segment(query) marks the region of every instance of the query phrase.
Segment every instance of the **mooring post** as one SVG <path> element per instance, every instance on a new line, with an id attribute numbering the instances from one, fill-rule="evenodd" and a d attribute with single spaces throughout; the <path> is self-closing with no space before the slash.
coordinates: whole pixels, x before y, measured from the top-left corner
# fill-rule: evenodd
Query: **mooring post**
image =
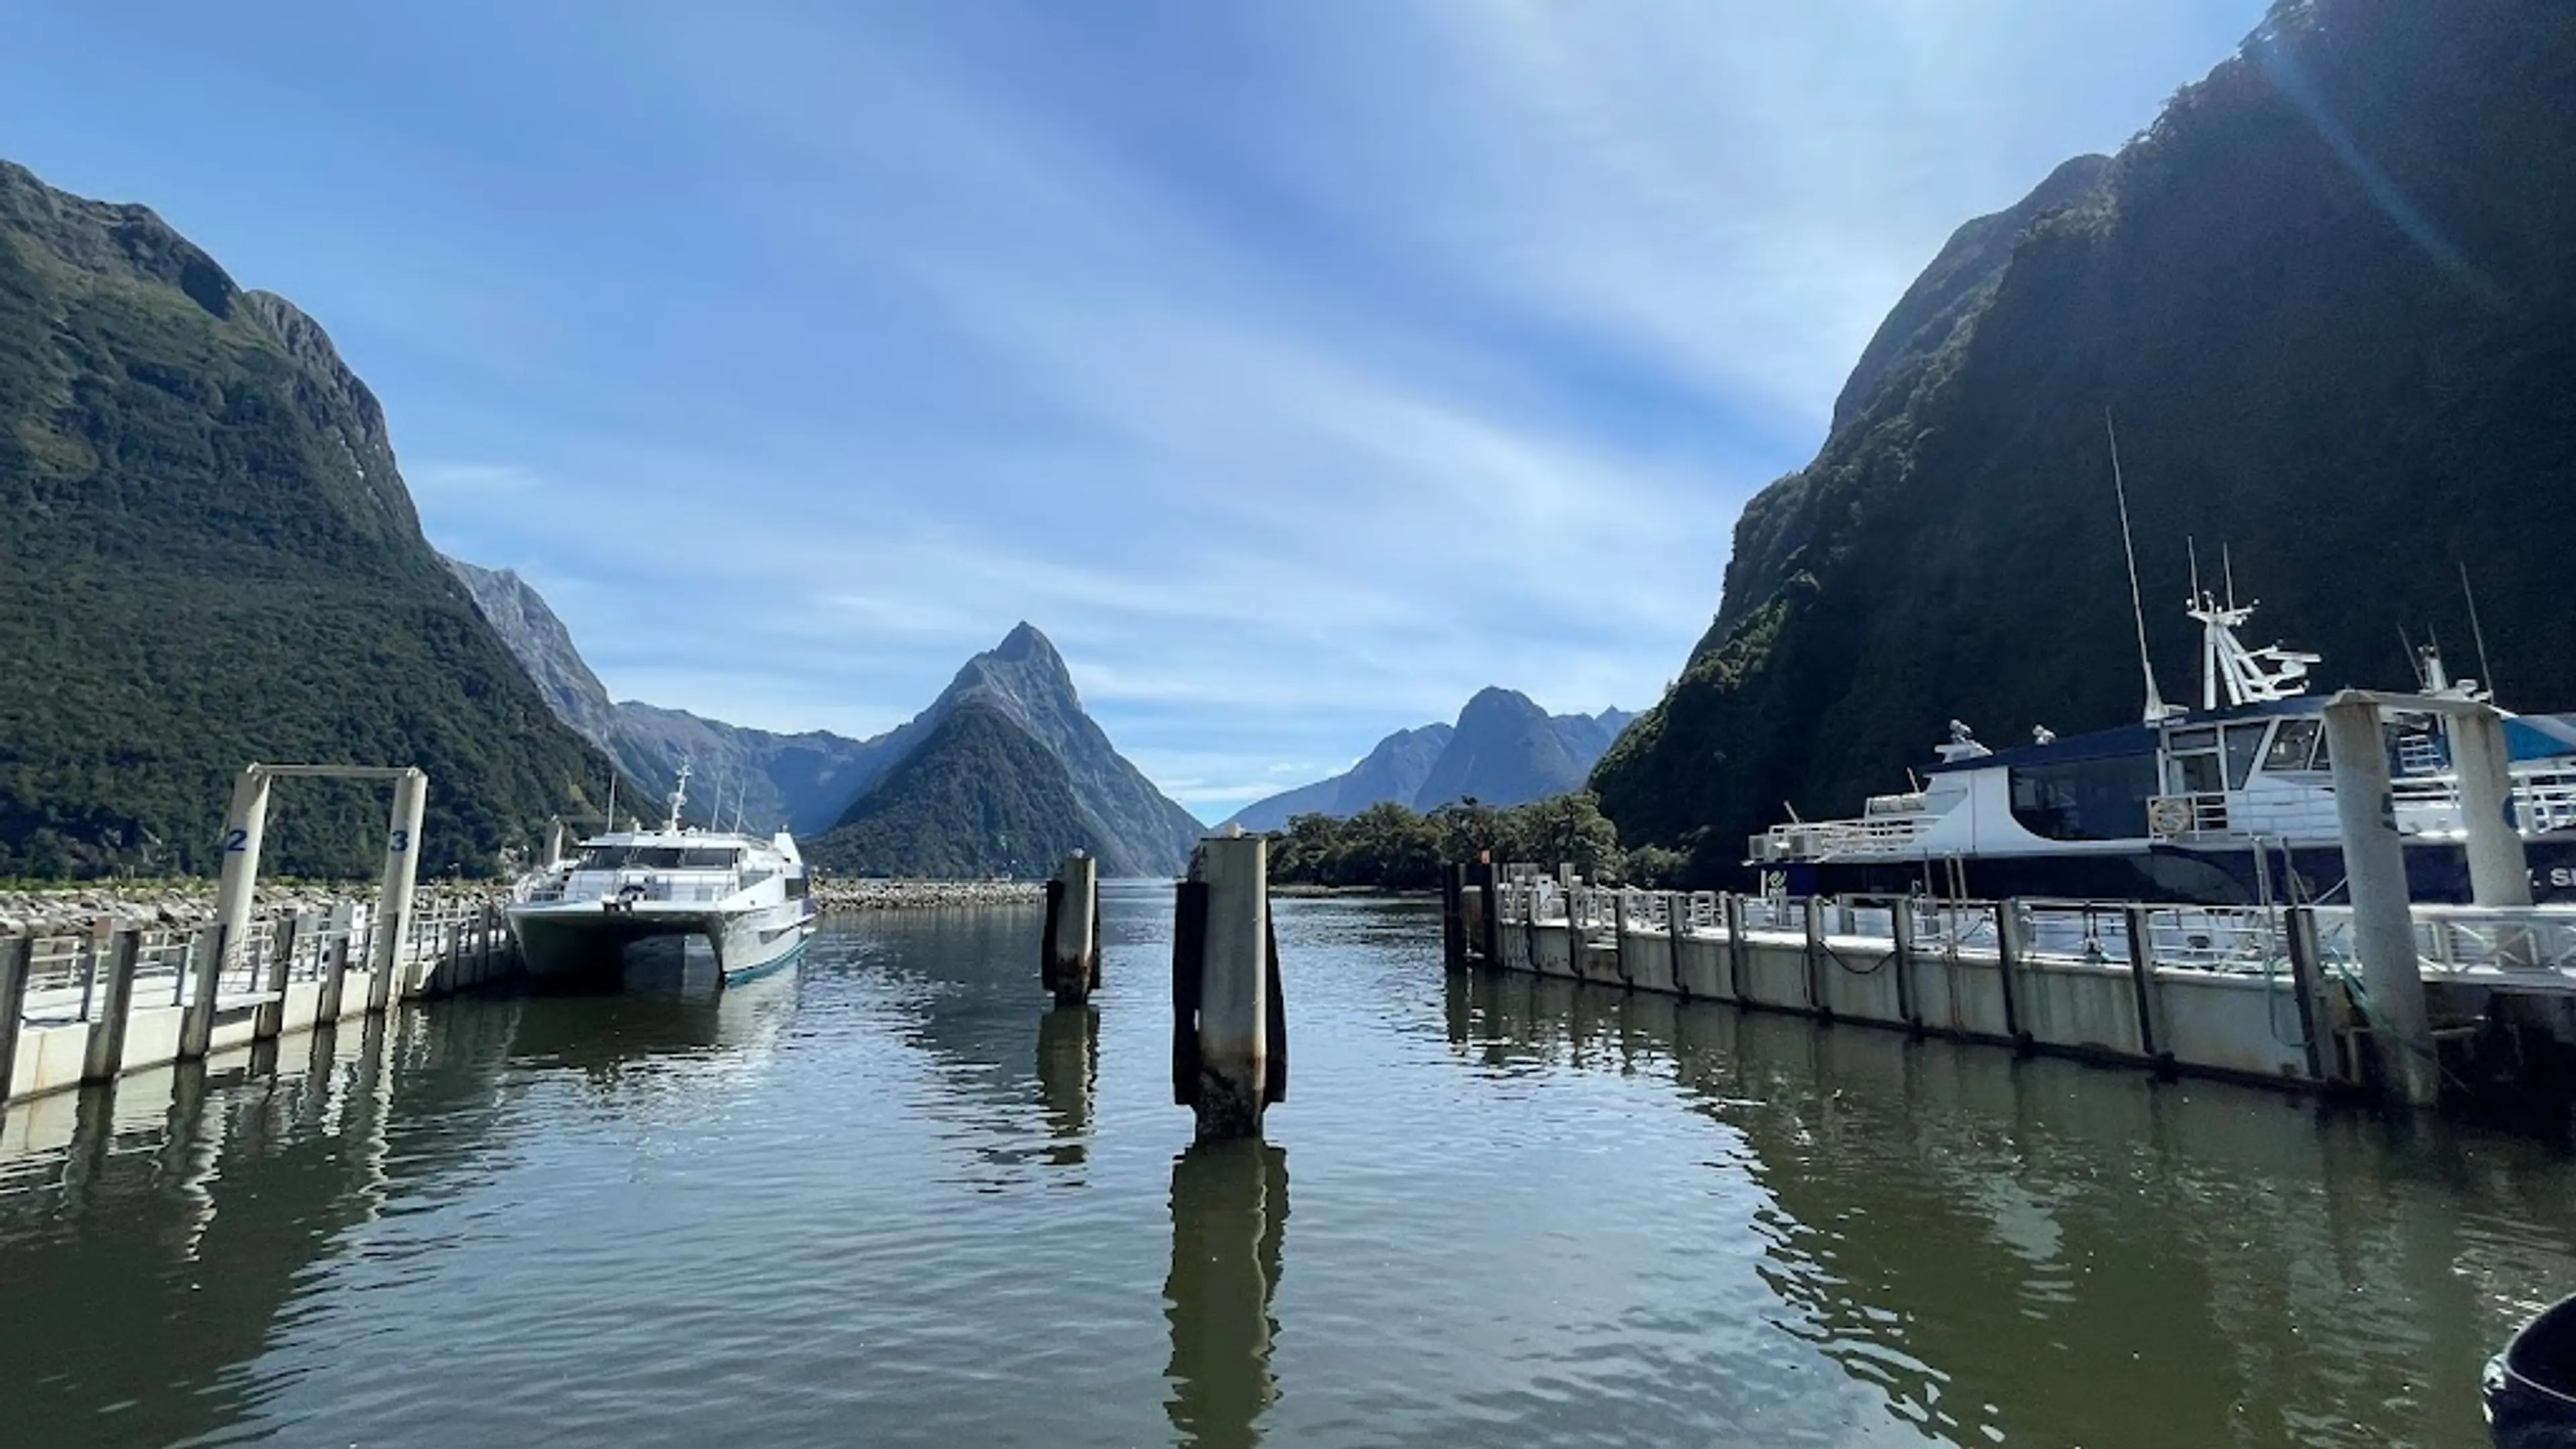
<path id="1" fill-rule="evenodd" d="M 285 1006 L 284 999 L 291 976 L 291 967 L 299 933 L 297 916 L 289 911 L 277 917 L 272 927 L 260 990 L 265 999 L 256 1007 L 253 1024 L 254 1042 L 274 1040 L 282 1033 Z"/>
<path id="2" fill-rule="evenodd" d="M 1042 942 L 1042 982 L 1060 1005 L 1082 1004 L 1100 982 L 1099 942 L 1098 863 L 1089 853 L 1077 850 L 1065 857 L 1046 887 L 1047 912 Z"/>
<path id="3" fill-rule="evenodd" d="M 263 847 L 265 820 L 269 807 L 272 779 L 267 769 L 256 763 L 246 766 L 236 780 L 221 845 L 215 920 L 221 931 L 217 938 L 219 953 L 211 968 L 218 977 L 231 967 L 233 956 L 249 952 L 252 942 L 251 917 L 255 885 Z"/>
<path id="4" fill-rule="evenodd" d="M 2323 1083 L 2329 1080 L 2325 1044 L 2320 1028 L 2320 1005 L 2317 996 L 2320 979 L 2318 941 L 2314 908 L 2310 906 L 2291 907 L 2284 915 L 2292 983 L 2302 1035 L 2303 1050 L 2310 1080 Z"/>
<path id="5" fill-rule="evenodd" d="M 1748 949 L 1745 939 L 1745 913 L 1743 898 L 1738 893 L 1728 892 L 1719 897 L 1726 939 L 1728 977 L 1730 995 L 1739 1006 L 1746 1004 L 1745 984 Z"/>
<path id="6" fill-rule="evenodd" d="M 1998 967 L 2006 1034 L 2018 1051 L 2027 1052 L 2032 1040 L 2021 1009 L 2019 976 L 2024 944 L 2021 932 L 2021 903 L 2017 897 L 1995 902 Z"/>
<path id="7" fill-rule="evenodd" d="M 1911 1035 L 1919 1037 L 1924 1033 L 1918 985 L 1915 979 L 1916 931 L 1912 896 L 1896 896 L 1890 902 L 1892 949 L 1892 963 L 1895 968 L 1899 1015 Z"/>
<path id="8" fill-rule="evenodd" d="M 342 1017 L 350 941 L 345 933 L 335 933 L 329 938 L 321 966 L 320 987 L 315 1016 L 317 1026 L 338 1021 Z"/>
<path id="9" fill-rule="evenodd" d="M 384 872 L 375 911 L 372 970 L 379 974 L 370 984 L 369 1011 L 383 1010 L 403 983 L 395 981 L 397 971 L 407 966 L 407 948 L 417 874 L 419 836 L 425 810 L 426 774 L 412 767 L 396 777 L 389 819 Z"/>
<path id="10" fill-rule="evenodd" d="M 1687 893 L 1667 891 L 1663 893 L 1666 906 L 1666 931 L 1672 988 L 1676 995 L 1687 1001 L 1691 993 L 1686 970 L 1686 944 L 1692 900 Z"/>
<path id="11" fill-rule="evenodd" d="M 1823 973 L 1827 947 L 1824 899 L 1811 894 L 1803 899 L 1805 985 L 1809 1007 L 1820 1017 L 1830 1023 L 1833 1014 Z"/>
<path id="12" fill-rule="evenodd" d="M 2533 902 L 2527 855 L 2513 807 L 2508 748 L 2500 716 L 2493 708 L 2482 705 L 2448 719 L 2473 904 L 2490 908 L 2528 907 Z"/>
<path id="13" fill-rule="evenodd" d="M 0 941 L 0 1105 L 5 1105 L 11 1096 L 17 1048 L 21 1033 L 25 997 L 32 972 L 34 941 L 33 933 L 22 933 Z"/>
<path id="14" fill-rule="evenodd" d="M 201 1059 L 209 1053 L 222 976 L 221 966 L 229 954 L 227 946 L 228 929 L 220 923 L 210 928 L 199 928 L 192 935 L 187 954 L 195 969 L 189 1002 L 182 1020 L 176 1059 L 183 1062 Z"/>
<path id="15" fill-rule="evenodd" d="M 2160 1027 L 2161 997 L 2157 982 L 2152 933 L 2152 909 L 2144 904 L 2132 903 L 2125 908 L 2125 928 L 2135 1004 L 2138 1042 L 2141 1055 L 2155 1062 L 2158 1075 L 2171 1075 L 2173 1055 L 2162 1048 Z"/>
<path id="16" fill-rule="evenodd" d="M 2377 702 L 2368 696 L 2350 690 L 2335 697 L 2323 710 L 2354 937 L 2366 991 L 2371 1036 L 2389 1089 L 2407 1106 L 2433 1106 L 2439 1096 L 2439 1067 L 2413 928 L 2402 838 L 2397 830 L 2387 754 Z"/>
<path id="17" fill-rule="evenodd" d="M 100 980 L 84 1046 L 82 1081 L 86 1083 L 106 1082 L 120 1075 L 127 1028 L 132 1008 L 133 988 L 140 955 L 142 932 L 137 927 L 116 930 L 107 955 L 108 969 Z"/>
<path id="18" fill-rule="evenodd" d="M 1489 858 L 1480 862 L 1478 878 L 1481 904 L 1481 946 L 1484 968 L 1490 971 L 1503 969 L 1501 944 L 1499 867 Z"/>
<path id="19" fill-rule="evenodd" d="M 1196 1110 L 1198 1141 L 1259 1136 L 1265 1106 L 1285 1099 L 1285 1032 L 1275 942 L 1268 915 L 1266 838 L 1257 834 L 1203 839 L 1181 893 L 1175 940 L 1175 1094 Z M 1183 1066 L 1195 1065 L 1195 1084 L 1181 1081 Z"/>
<path id="20" fill-rule="evenodd" d="M 1444 969 L 1454 972 L 1466 967 L 1465 927 L 1463 918 L 1464 866 L 1457 863 L 1444 863 L 1441 876 L 1441 887 Z"/>

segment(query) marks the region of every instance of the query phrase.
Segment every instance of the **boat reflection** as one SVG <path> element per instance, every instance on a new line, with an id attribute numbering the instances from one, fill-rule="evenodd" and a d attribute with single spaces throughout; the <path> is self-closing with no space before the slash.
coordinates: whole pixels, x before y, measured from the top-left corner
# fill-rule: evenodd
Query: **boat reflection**
<path id="1" fill-rule="evenodd" d="M 1174 1159 L 1171 1190 L 1172 1252 L 1165 1293 L 1171 1344 L 1165 1412 L 1181 1442 L 1216 1447 L 1259 1444 L 1259 1418 L 1279 1394 L 1269 1361 L 1277 1324 L 1271 1306 L 1281 1273 L 1288 1184 L 1285 1149 L 1254 1140 L 1197 1144 Z"/>

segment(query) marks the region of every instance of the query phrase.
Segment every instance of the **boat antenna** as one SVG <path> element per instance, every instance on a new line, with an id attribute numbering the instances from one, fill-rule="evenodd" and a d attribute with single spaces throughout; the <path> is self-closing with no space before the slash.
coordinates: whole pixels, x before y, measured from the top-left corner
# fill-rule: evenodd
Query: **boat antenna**
<path id="1" fill-rule="evenodd" d="M 2464 560 L 2459 560 L 2458 567 L 2478 655 L 2481 680 L 2490 701 L 2495 697 L 2496 686 L 2468 572 Z"/>
<path id="2" fill-rule="evenodd" d="M 2226 542 L 2222 540 L 2222 566 L 2227 605 L 2232 612 L 2236 606 L 2236 598 L 2234 591 L 2232 569 L 2232 551 Z"/>
<path id="3" fill-rule="evenodd" d="M 618 771 L 613 758 L 611 764 L 611 778 L 607 798 L 605 832 L 613 833 L 615 829 L 614 816 Z"/>
<path id="4" fill-rule="evenodd" d="M 2401 644 L 2401 653 L 2408 663 L 2416 678 L 2419 691 L 2430 689 L 2425 679 L 2423 663 L 2409 637 L 2401 620 L 2396 625 Z"/>
<path id="5" fill-rule="evenodd" d="M 2154 674 L 2148 645 L 2130 521 L 2125 499 L 2125 486 L 2117 452 L 2116 435 L 2111 409 L 2105 406 L 2105 418 L 2126 559 L 2132 597 L 2133 615 L 2145 688 L 2144 718 L 2147 723 L 2158 723 L 2175 712 L 2162 698 Z"/>

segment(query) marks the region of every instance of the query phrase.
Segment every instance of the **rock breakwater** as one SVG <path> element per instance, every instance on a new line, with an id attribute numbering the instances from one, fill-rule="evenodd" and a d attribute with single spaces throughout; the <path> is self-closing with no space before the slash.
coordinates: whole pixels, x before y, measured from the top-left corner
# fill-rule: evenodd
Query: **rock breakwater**
<path id="1" fill-rule="evenodd" d="M 828 915 L 894 909 L 1012 906 L 1042 903 L 1046 897 L 1044 883 L 1031 881 L 950 881 L 860 878 L 818 879 L 812 891 L 820 909 Z"/>

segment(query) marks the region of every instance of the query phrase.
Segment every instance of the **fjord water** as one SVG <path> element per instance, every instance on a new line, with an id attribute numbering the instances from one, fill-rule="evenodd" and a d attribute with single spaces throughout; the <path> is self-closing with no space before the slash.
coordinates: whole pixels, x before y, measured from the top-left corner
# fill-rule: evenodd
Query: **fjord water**
<path id="1" fill-rule="evenodd" d="M 893 914 L 832 924 L 797 970 L 723 995 L 443 1001 L 322 1046 L 291 1040 L 272 1073 L 132 1079 L 120 1094 L 18 1109 L 0 1139 L 0 1440 L 34 1444 L 1564 1443 L 2190 1445 L 2478 1443 L 2477 1365 L 2521 1315 L 2576 1285 L 2576 1168 L 2537 1144 L 2329 1114 L 2261 1093 L 2133 1076 L 1528 978 L 1443 979 L 1435 910 L 1412 902 L 1283 901 L 1278 925 L 1294 1029 L 1290 1102 L 1273 1110 L 1269 1145 L 1190 1151 L 1190 1114 L 1169 1104 L 1168 888 L 1110 888 L 1104 991 L 1093 1010 L 1051 1010 L 1037 990 L 1035 912 Z"/>

